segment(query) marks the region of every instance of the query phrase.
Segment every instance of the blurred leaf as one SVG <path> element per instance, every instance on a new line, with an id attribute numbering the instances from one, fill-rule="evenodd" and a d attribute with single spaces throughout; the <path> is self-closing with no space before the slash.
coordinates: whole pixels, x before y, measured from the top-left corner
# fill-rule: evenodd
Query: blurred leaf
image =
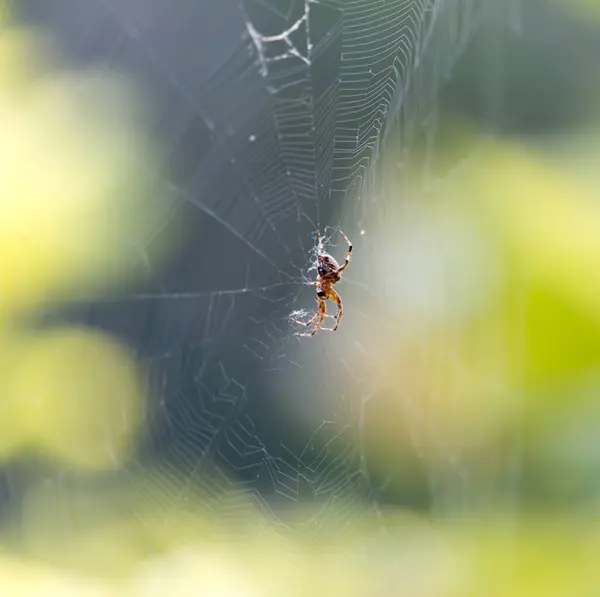
<path id="1" fill-rule="evenodd" d="M 7 453 L 18 435 L 20 444 L 35 445 L 52 458 L 58 458 L 72 466 L 95 470 L 120 468 L 131 451 L 136 433 L 140 425 L 142 388 L 133 359 L 119 343 L 103 334 L 82 329 L 67 328 L 47 331 L 22 340 L 4 391 L 3 403 L 6 409 L 10 404 L 10 416 L 4 416 L 3 425 L 13 431 L 1 438 L 2 452 Z"/>

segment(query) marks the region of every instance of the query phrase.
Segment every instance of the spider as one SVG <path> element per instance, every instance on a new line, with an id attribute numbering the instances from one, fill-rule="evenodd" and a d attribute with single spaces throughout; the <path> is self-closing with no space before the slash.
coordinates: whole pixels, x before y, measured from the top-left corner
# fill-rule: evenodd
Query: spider
<path id="1" fill-rule="evenodd" d="M 305 333 L 296 332 L 296 336 L 310 337 L 315 335 L 319 330 L 328 331 L 336 331 L 343 315 L 343 302 L 339 294 L 333 289 L 333 285 L 340 281 L 342 272 L 349 264 L 353 245 L 346 235 L 340 230 L 341 234 L 348 244 L 348 250 L 344 264 L 340 266 L 336 260 L 324 250 L 324 245 L 320 232 L 318 232 L 317 261 L 317 280 L 305 283 L 316 287 L 316 301 L 318 305 L 316 313 L 308 322 L 292 319 L 295 323 L 308 327 L 317 322 L 311 332 Z M 326 302 L 329 299 L 333 300 L 338 308 L 335 316 L 326 314 Z M 336 322 L 333 328 L 322 328 L 325 317 L 334 317 Z"/>

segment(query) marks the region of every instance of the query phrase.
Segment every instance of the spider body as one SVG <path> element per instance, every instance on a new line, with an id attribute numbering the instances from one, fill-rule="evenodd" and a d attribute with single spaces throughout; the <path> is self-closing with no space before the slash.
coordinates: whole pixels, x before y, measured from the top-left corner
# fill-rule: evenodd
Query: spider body
<path id="1" fill-rule="evenodd" d="M 334 290 L 333 285 L 340 281 L 342 272 L 349 264 L 353 245 L 345 234 L 341 230 L 340 232 L 348 244 L 348 250 L 344 264 L 340 266 L 336 260 L 324 250 L 323 240 L 318 232 L 317 260 L 317 280 L 306 284 L 316 286 L 316 301 L 318 305 L 317 310 L 313 317 L 307 322 L 294 319 L 295 323 L 308 327 L 315 324 L 313 329 L 306 333 L 297 333 L 298 336 L 314 336 L 319 330 L 328 331 L 336 331 L 343 315 L 343 302 L 339 294 Z M 337 312 L 335 316 L 327 315 L 326 310 L 326 300 L 331 300 L 337 305 Z M 334 317 L 336 322 L 333 328 L 322 328 L 325 317 Z"/>

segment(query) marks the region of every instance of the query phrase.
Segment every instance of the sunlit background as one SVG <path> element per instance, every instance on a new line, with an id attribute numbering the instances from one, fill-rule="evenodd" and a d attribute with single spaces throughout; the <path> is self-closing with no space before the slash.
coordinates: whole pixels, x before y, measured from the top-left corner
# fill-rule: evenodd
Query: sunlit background
<path id="1" fill-rule="evenodd" d="M 600 4 L 590 0 L 438 0 L 434 2 L 353 0 L 246 0 L 242 3 L 92 0 L 0 0 L 0 596 L 350 596 L 464 597 L 589 596 L 600 594 L 600 253 Z M 347 250 L 342 230 L 354 244 L 352 259 L 336 289 L 345 303 L 339 330 L 300 338 L 297 317 L 308 321 L 315 312 L 316 234 L 322 233 L 326 250 L 342 264 Z"/>

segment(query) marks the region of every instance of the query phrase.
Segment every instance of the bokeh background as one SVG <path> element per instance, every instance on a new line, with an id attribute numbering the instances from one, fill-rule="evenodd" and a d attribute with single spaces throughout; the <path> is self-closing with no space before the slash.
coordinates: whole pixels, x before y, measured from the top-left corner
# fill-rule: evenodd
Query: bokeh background
<path id="1" fill-rule="evenodd" d="M 591 596 L 600 591 L 596 562 L 600 540 L 600 180 L 600 7 L 586 0 L 295 1 L 21 0 L 0 2 L 0 594 L 12 595 L 224 595 Z M 311 317 L 317 231 L 325 234 L 327 249 L 341 261 L 346 250 L 340 229 L 354 242 L 353 259 L 337 288 L 345 301 L 340 330 L 300 339 L 291 316 Z"/>

